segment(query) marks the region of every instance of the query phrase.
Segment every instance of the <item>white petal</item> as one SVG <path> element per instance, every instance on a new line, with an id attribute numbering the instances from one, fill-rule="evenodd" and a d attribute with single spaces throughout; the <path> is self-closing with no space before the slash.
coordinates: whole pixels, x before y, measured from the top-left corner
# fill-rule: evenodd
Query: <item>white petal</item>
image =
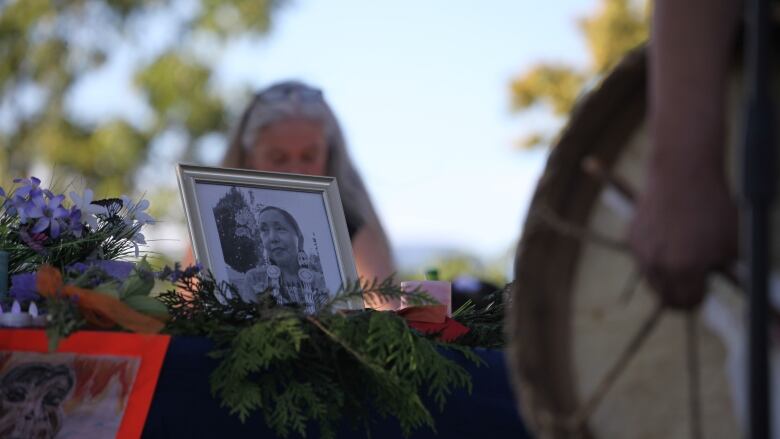
<path id="1" fill-rule="evenodd" d="M 69 195 L 74 204 L 80 208 L 81 208 L 83 200 L 82 199 L 76 192 L 71 191 Z"/>
<path id="2" fill-rule="evenodd" d="M 93 204 L 88 204 L 85 208 L 81 209 L 83 213 L 84 212 L 85 212 L 89 214 L 102 214 L 106 215 L 108 212 L 107 208 L 104 206 L 97 205 Z"/>
<path id="3" fill-rule="evenodd" d="M 155 219 L 150 215 L 144 212 L 137 212 L 134 218 L 143 224 L 150 223 L 154 223 Z"/>
<path id="4" fill-rule="evenodd" d="M 133 236 L 132 241 L 135 242 L 139 244 L 146 244 L 145 237 L 142 233 L 137 233 Z"/>
<path id="5" fill-rule="evenodd" d="M 95 217 L 91 215 L 87 215 L 86 218 L 83 218 L 83 222 L 84 220 L 92 229 L 93 230 L 97 230 L 98 226 L 96 217 Z"/>
<path id="6" fill-rule="evenodd" d="M 128 211 L 132 209 L 133 205 L 133 204 L 129 197 L 125 195 L 121 195 L 120 198 L 121 199 L 123 203 L 123 207 L 127 209 Z"/>

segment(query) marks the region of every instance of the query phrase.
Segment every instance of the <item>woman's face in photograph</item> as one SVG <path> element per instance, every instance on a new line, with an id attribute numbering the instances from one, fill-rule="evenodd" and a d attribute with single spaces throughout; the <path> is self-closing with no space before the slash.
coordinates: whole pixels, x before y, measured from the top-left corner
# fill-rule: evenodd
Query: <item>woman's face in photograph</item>
<path id="1" fill-rule="evenodd" d="M 256 143 L 248 156 L 248 164 L 251 168 L 264 171 L 281 172 L 314 175 L 325 175 L 326 171 L 327 151 L 327 145 L 324 126 L 322 123 L 310 120 L 297 118 L 278 121 L 270 124 L 262 129 Z"/>
<path id="2" fill-rule="evenodd" d="M 285 217 L 277 210 L 271 209 L 261 213 L 259 220 L 260 233 L 263 244 L 267 252 L 269 257 L 279 264 L 288 264 L 297 261 L 298 249 L 298 236 L 295 227 L 287 221 Z"/>

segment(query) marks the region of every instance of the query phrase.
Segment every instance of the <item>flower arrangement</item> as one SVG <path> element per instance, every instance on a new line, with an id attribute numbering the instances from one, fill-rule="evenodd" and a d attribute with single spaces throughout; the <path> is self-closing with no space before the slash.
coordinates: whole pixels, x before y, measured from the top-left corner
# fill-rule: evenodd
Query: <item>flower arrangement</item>
<path id="1" fill-rule="evenodd" d="M 133 201 L 127 196 L 111 199 L 93 200 L 94 193 L 88 188 L 82 193 L 57 194 L 41 186 L 41 179 L 33 177 L 14 180 L 15 187 L 8 191 L 0 187 L 0 249 L 8 266 L 0 266 L 0 307 L 0 326 L 46 326 L 53 348 L 59 339 L 84 326 L 108 329 L 116 327 L 157 333 L 162 328 L 168 312 L 163 304 L 149 295 L 154 285 L 154 273 L 145 258 L 133 262 L 127 259 L 140 256 L 139 246 L 146 243 L 141 227 L 155 221 L 146 211 L 150 203 L 146 200 Z"/>

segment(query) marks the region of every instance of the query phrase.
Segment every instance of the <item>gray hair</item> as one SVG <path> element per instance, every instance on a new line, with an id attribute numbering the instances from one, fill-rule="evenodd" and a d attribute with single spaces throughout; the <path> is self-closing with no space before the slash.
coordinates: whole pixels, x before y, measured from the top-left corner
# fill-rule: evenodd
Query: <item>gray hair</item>
<path id="1" fill-rule="evenodd" d="M 370 222 L 379 222 L 362 180 L 352 162 L 348 154 L 345 140 L 335 115 L 325 100 L 321 91 L 300 81 L 284 81 L 272 85 L 256 94 L 244 112 L 229 144 L 222 166 L 241 168 L 246 167 L 246 153 L 256 145 L 263 129 L 276 121 L 294 118 L 302 118 L 323 123 L 326 137 L 327 151 L 326 174 L 336 178 L 345 213 L 349 222 L 357 226 Z"/>

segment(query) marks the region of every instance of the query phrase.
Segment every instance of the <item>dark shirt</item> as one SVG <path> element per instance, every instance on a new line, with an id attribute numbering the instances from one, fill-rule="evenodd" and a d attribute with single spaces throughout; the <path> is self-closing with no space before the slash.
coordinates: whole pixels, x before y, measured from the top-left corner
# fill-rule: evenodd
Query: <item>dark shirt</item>
<path id="1" fill-rule="evenodd" d="M 363 225 L 363 221 L 354 221 L 357 219 L 351 218 L 348 216 L 346 219 L 346 221 L 348 232 L 350 239 L 354 239 L 354 237 L 358 231 Z"/>

